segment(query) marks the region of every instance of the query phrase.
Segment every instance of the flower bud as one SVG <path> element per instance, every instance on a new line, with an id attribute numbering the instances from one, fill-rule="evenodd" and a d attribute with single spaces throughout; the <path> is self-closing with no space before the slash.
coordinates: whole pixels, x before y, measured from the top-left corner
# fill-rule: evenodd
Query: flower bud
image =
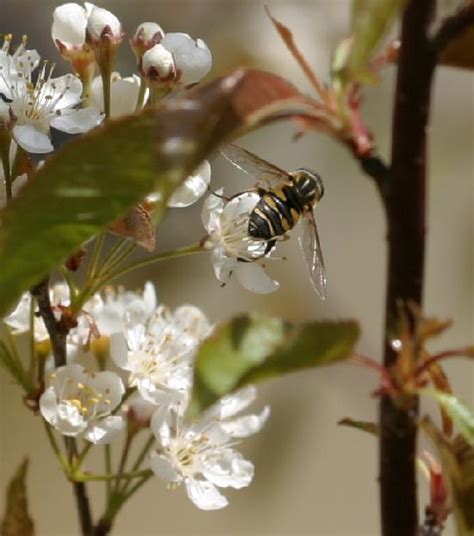
<path id="1" fill-rule="evenodd" d="M 99 46 L 107 42 L 112 45 L 118 45 L 122 42 L 124 33 L 123 32 L 121 24 L 117 17 L 107 10 L 93 5 L 86 3 L 86 8 L 91 10 L 87 22 L 87 37 L 91 45 L 95 46 Z"/>
<path id="2" fill-rule="evenodd" d="M 131 41 L 131 45 L 139 62 L 144 53 L 156 45 L 160 43 L 164 36 L 164 33 L 162 29 L 157 23 L 151 22 L 146 22 L 139 25 Z"/>
<path id="3" fill-rule="evenodd" d="M 93 74 L 94 66 L 94 55 L 90 47 L 86 42 L 87 12 L 82 6 L 74 3 L 68 3 L 57 7 L 53 13 L 52 38 L 61 55 L 72 64 L 76 72 L 80 77 L 86 87 L 90 81 Z"/>
<path id="4" fill-rule="evenodd" d="M 172 82 L 176 79 L 176 68 L 173 56 L 165 47 L 160 44 L 157 44 L 143 54 L 141 65 L 141 73 L 150 85 L 155 86 Z"/>
<path id="5" fill-rule="evenodd" d="M 205 42 L 200 39 L 194 40 L 188 34 L 182 33 L 167 33 L 160 43 L 173 55 L 177 73 L 177 84 L 183 86 L 187 86 L 199 82 L 210 70 L 212 63 L 212 56 L 210 51 Z"/>

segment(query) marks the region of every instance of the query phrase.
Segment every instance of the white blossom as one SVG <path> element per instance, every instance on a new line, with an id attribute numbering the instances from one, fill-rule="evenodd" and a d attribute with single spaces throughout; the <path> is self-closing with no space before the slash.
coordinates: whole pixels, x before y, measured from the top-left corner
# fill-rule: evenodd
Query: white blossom
<path id="1" fill-rule="evenodd" d="M 145 22 L 139 25 L 131 41 L 132 47 L 138 59 L 142 57 L 144 53 L 162 40 L 164 36 L 164 33 L 161 27 L 155 22 Z"/>
<path id="2" fill-rule="evenodd" d="M 63 435 L 76 437 L 81 436 L 95 444 L 109 444 L 124 427 L 123 417 L 111 415 L 112 411 L 119 405 L 125 392 L 123 384 L 119 376 L 115 373 L 107 371 L 94 373 L 88 371 L 79 364 L 70 364 L 58 368 L 48 376 L 46 389 L 40 398 L 39 403 L 40 411 L 44 419 Z"/>
<path id="3" fill-rule="evenodd" d="M 211 251 L 211 259 L 216 277 L 223 284 L 227 283 L 233 272 L 243 287 L 250 291 L 263 294 L 273 292 L 279 288 L 279 283 L 271 279 L 257 261 L 267 255 L 268 241 L 251 237 L 248 232 L 249 216 L 261 197 L 255 192 L 246 192 L 237 196 L 226 202 L 220 196 L 223 191 L 219 191 L 217 196 L 211 194 L 204 203 L 202 214 L 202 221 L 209 235 L 203 246 Z"/>
<path id="4" fill-rule="evenodd" d="M 93 55 L 86 42 L 86 31 L 88 18 L 92 9 L 92 4 L 87 4 L 87 8 L 75 3 L 67 3 L 56 7 L 53 13 L 53 22 L 51 32 L 53 41 L 62 55 L 66 58 L 71 60 L 80 59 L 87 62 L 93 62 Z"/>
<path id="5" fill-rule="evenodd" d="M 123 78 L 119 73 L 114 72 L 111 77 L 110 100 L 110 116 L 114 118 L 133 113 L 136 109 L 139 95 L 140 85 L 140 78 L 135 74 L 129 77 Z M 91 106 L 99 113 L 104 113 L 103 86 L 102 77 L 98 76 L 93 79 L 90 89 Z M 144 100 L 146 102 L 149 92 L 148 88 L 145 93 Z"/>
<path id="6" fill-rule="evenodd" d="M 83 133 L 98 125 L 101 121 L 101 116 L 91 108 L 73 109 L 81 102 L 82 84 L 80 80 L 71 74 L 53 78 L 54 66 L 44 62 L 34 83 L 32 75 L 38 64 L 36 57 L 25 50 L 21 61 L 17 58 L 13 62 L 5 51 L 0 51 L 0 75 L 1 85 L 0 89 L 9 108 L 9 114 L 13 119 L 13 135 L 17 143 L 26 151 L 32 153 L 50 153 L 53 149 L 50 139 L 50 127 L 72 134 Z"/>
<path id="7" fill-rule="evenodd" d="M 129 385 L 137 387 L 140 394 L 145 400 L 158 405 L 182 404 L 186 402 L 192 379 L 192 361 L 198 345 L 210 332 L 210 325 L 204 314 L 196 307 L 184 305 L 172 312 L 164 306 L 160 306 L 149 320 L 145 322 L 140 318 L 127 312 L 123 333 L 114 334 L 111 339 L 111 356 L 118 367 L 130 372 Z"/>
<path id="8" fill-rule="evenodd" d="M 86 30 L 88 38 L 92 44 L 96 45 L 100 44 L 101 40 L 105 38 L 113 44 L 119 44 L 123 38 L 123 33 L 122 26 L 118 18 L 112 13 L 105 9 L 86 2 L 85 4 L 88 14 Z"/>
<path id="9" fill-rule="evenodd" d="M 157 408 L 156 404 L 154 404 L 144 399 L 137 393 L 136 393 L 127 400 L 126 409 L 127 407 L 127 418 L 138 426 L 149 428 L 151 419 Z"/>
<path id="10" fill-rule="evenodd" d="M 242 455 L 233 448 L 236 444 L 236 440 L 255 434 L 262 428 L 269 415 L 269 408 L 265 407 L 259 415 L 237 416 L 255 399 L 256 391 L 254 387 L 249 387 L 223 398 L 202 415 L 200 419 L 193 423 L 186 423 L 181 415 L 174 412 L 158 409 L 151 420 L 151 429 L 157 440 L 156 449 L 151 453 L 150 462 L 151 468 L 156 475 L 173 486 L 184 483 L 189 498 L 199 509 L 210 510 L 224 508 L 228 503 L 227 499 L 218 491 L 217 487 L 238 489 L 248 486 L 253 478 L 254 468 L 252 463 L 244 459 Z"/>
<path id="11" fill-rule="evenodd" d="M 129 317 L 138 319 L 145 322 L 151 317 L 155 310 L 157 301 L 155 287 L 151 282 L 146 282 L 142 292 L 127 291 L 120 287 L 117 290 L 112 287 L 104 288 L 103 295 L 97 294 L 86 304 L 84 308 L 93 320 L 101 336 L 109 337 L 115 333 L 121 333 L 123 329 L 126 313 Z"/>
<path id="12" fill-rule="evenodd" d="M 141 62 L 141 73 L 150 85 L 171 83 L 175 81 L 177 75 L 177 71 L 174 59 L 172 53 L 165 48 L 162 44 L 156 44 L 144 53 Z"/>
<path id="13" fill-rule="evenodd" d="M 32 298 L 30 292 L 25 292 L 20 299 L 16 307 L 8 316 L 4 318 L 4 322 L 11 328 L 14 334 L 18 334 L 30 331 L 30 318 L 31 302 Z M 58 321 L 62 313 L 60 308 L 67 308 L 70 304 L 69 287 L 64 283 L 56 283 L 50 289 L 50 298 L 52 309 Z M 47 329 L 42 319 L 35 312 L 34 319 L 34 338 L 36 342 L 46 341 L 49 337 Z M 88 337 L 88 328 L 85 334 L 83 323 L 76 328 L 71 328 L 69 335 L 69 342 L 76 341 L 76 344 L 84 344 Z"/>
<path id="14" fill-rule="evenodd" d="M 210 51 L 205 42 L 200 39 L 195 40 L 185 33 L 167 33 L 161 41 L 162 46 L 172 53 L 177 72 L 176 82 L 181 86 L 185 86 L 199 82 L 210 70 L 212 63 L 212 56 Z"/>

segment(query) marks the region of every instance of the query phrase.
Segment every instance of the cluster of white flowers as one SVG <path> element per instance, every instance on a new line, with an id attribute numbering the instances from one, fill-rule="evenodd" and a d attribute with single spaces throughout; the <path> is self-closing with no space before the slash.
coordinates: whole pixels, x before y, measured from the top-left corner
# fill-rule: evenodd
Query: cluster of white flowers
<path id="1" fill-rule="evenodd" d="M 194 359 L 199 345 L 212 331 L 212 327 L 203 312 L 194 306 L 184 305 L 172 311 L 157 302 L 154 286 L 147 282 L 142 293 L 108 288 L 88 301 L 68 336 L 68 364 L 57 368 L 51 364 L 46 375 L 45 389 L 39 400 L 39 409 L 44 419 L 63 435 L 82 438 L 94 444 L 107 444 L 119 437 L 126 427 L 127 418 L 143 427 L 148 427 L 156 439 L 149 461 L 150 468 L 160 478 L 175 487 L 183 482 L 189 497 L 200 509 L 212 510 L 226 506 L 227 502 L 216 487 L 242 488 L 249 485 L 253 476 L 253 465 L 234 449 L 236 441 L 260 431 L 269 414 L 268 406 L 258 415 L 238 416 L 256 397 L 256 388 L 250 387 L 223 398 L 203 414 L 197 421 L 191 422 L 185 416 L 190 397 Z M 32 299 L 28 292 L 22 298 L 14 311 L 3 320 L 16 334 L 28 331 L 33 318 L 33 335 L 38 351 L 49 337 L 42 319 L 31 315 Z M 94 372 L 80 364 L 79 360 L 90 360 L 89 353 L 98 339 L 109 341 L 110 356 L 119 370 Z M 52 286 L 50 296 L 53 312 L 58 320 L 70 304 L 69 288 L 61 282 Z M 120 406 L 127 387 L 135 393 L 123 407 Z"/>
<path id="2" fill-rule="evenodd" d="M 68 3 L 58 6 L 53 12 L 52 38 L 59 52 L 73 67 L 75 73 L 53 78 L 54 64 L 40 61 L 38 51 L 27 49 L 27 38 L 12 52 L 12 35 L 7 35 L 0 50 L 0 129 L 8 129 L 12 139 L 7 158 L 0 167 L 0 210 L 7 204 L 7 189 L 12 197 L 18 194 L 28 181 L 27 173 L 9 177 L 9 186 L 3 172 L 10 167 L 12 173 L 18 146 L 28 153 L 47 153 L 54 150 L 51 140 L 51 127 L 72 134 L 83 133 L 99 125 L 105 117 L 104 76 L 110 82 L 108 90 L 109 116 L 115 118 L 132 113 L 155 99 L 174 95 L 199 82 L 210 70 L 212 57 L 207 45 L 200 39 L 195 40 L 185 33 L 166 33 L 157 22 L 146 22 L 139 25 L 130 41 L 137 61 L 138 74 L 122 77 L 120 73 L 113 71 L 115 53 L 124 39 L 124 30 L 118 18 L 109 11 L 87 2 L 83 6 L 76 3 Z M 278 283 L 267 276 L 258 260 L 268 257 L 268 241 L 249 237 L 248 228 L 249 215 L 260 197 L 254 192 L 235 196 L 227 204 L 222 197 L 211 195 L 205 203 L 202 216 L 207 235 L 202 241 L 203 247 L 210 251 L 215 274 L 219 282 L 225 285 L 233 272 L 244 288 L 253 292 L 270 293 L 279 287 Z M 174 193 L 168 203 L 169 207 L 188 207 L 201 198 L 210 187 L 211 173 L 209 162 L 205 161 Z M 146 198 L 151 207 L 159 200 L 159 194 L 153 193 Z M 97 66 L 101 75 L 94 76 Z"/>

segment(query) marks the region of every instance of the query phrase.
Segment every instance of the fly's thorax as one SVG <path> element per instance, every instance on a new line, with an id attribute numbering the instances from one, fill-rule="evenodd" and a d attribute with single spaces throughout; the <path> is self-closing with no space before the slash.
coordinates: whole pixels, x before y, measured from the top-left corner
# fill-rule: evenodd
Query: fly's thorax
<path id="1" fill-rule="evenodd" d="M 293 176 L 295 187 L 305 207 L 311 207 L 323 197 L 324 193 L 324 186 L 321 177 L 314 171 L 305 168 L 301 168 L 290 174 Z"/>

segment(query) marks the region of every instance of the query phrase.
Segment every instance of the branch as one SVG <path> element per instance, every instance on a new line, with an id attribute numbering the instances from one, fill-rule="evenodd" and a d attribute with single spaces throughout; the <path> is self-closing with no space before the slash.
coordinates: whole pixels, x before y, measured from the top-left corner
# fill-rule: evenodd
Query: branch
<path id="1" fill-rule="evenodd" d="M 441 24 L 437 32 L 433 37 L 431 41 L 431 45 L 434 51 L 439 55 L 449 43 L 467 30 L 470 26 L 474 25 L 474 1 L 470 0 L 454 14 L 444 19 Z"/>
<path id="2" fill-rule="evenodd" d="M 403 16 L 392 131 L 392 159 L 385 201 L 388 230 L 388 273 L 386 307 L 384 366 L 388 369 L 396 362 L 397 355 L 390 343 L 391 336 L 398 331 L 399 303 L 413 302 L 421 307 L 424 275 L 426 194 L 426 136 L 431 95 L 431 88 L 436 57 L 429 40 L 428 33 L 434 12 L 435 0 L 410 0 Z M 399 408 L 389 396 L 385 395 L 381 398 L 380 413 L 380 475 L 382 532 L 383 536 L 414 536 L 418 530 L 418 514 L 415 459 L 416 453 L 417 429 L 414 420 L 418 412 L 418 398 L 414 396 L 404 408 Z"/>
<path id="3" fill-rule="evenodd" d="M 52 308 L 49 295 L 49 278 L 47 278 L 31 289 L 31 293 L 36 299 L 39 309 L 39 313 L 44 322 L 50 337 L 55 363 L 55 367 L 66 365 L 66 340 L 69 329 L 61 320 L 57 321 Z"/>
<path id="4" fill-rule="evenodd" d="M 47 278 L 31 289 L 31 293 L 36 299 L 39 309 L 39 313 L 45 324 L 51 341 L 56 368 L 65 365 L 67 361 L 66 341 L 69 330 L 67 322 L 64 322 L 62 317 L 57 321 L 51 305 L 49 294 L 49 278 Z M 89 501 L 85 484 L 84 482 L 72 482 L 83 536 L 93 536 L 94 531 Z M 65 437 L 64 439 L 68 456 L 68 460 L 70 465 L 78 455 L 76 441 L 70 437 Z"/>
<path id="5" fill-rule="evenodd" d="M 354 152 L 353 154 L 358 161 L 365 174 L 371 177 L 374 181 L 383 201 L 386 201 L 390 178 L 390 167 L 383 161 L 381 157 L 376 154 L 372 153 L 368 155 L 358 155 Z"/>

